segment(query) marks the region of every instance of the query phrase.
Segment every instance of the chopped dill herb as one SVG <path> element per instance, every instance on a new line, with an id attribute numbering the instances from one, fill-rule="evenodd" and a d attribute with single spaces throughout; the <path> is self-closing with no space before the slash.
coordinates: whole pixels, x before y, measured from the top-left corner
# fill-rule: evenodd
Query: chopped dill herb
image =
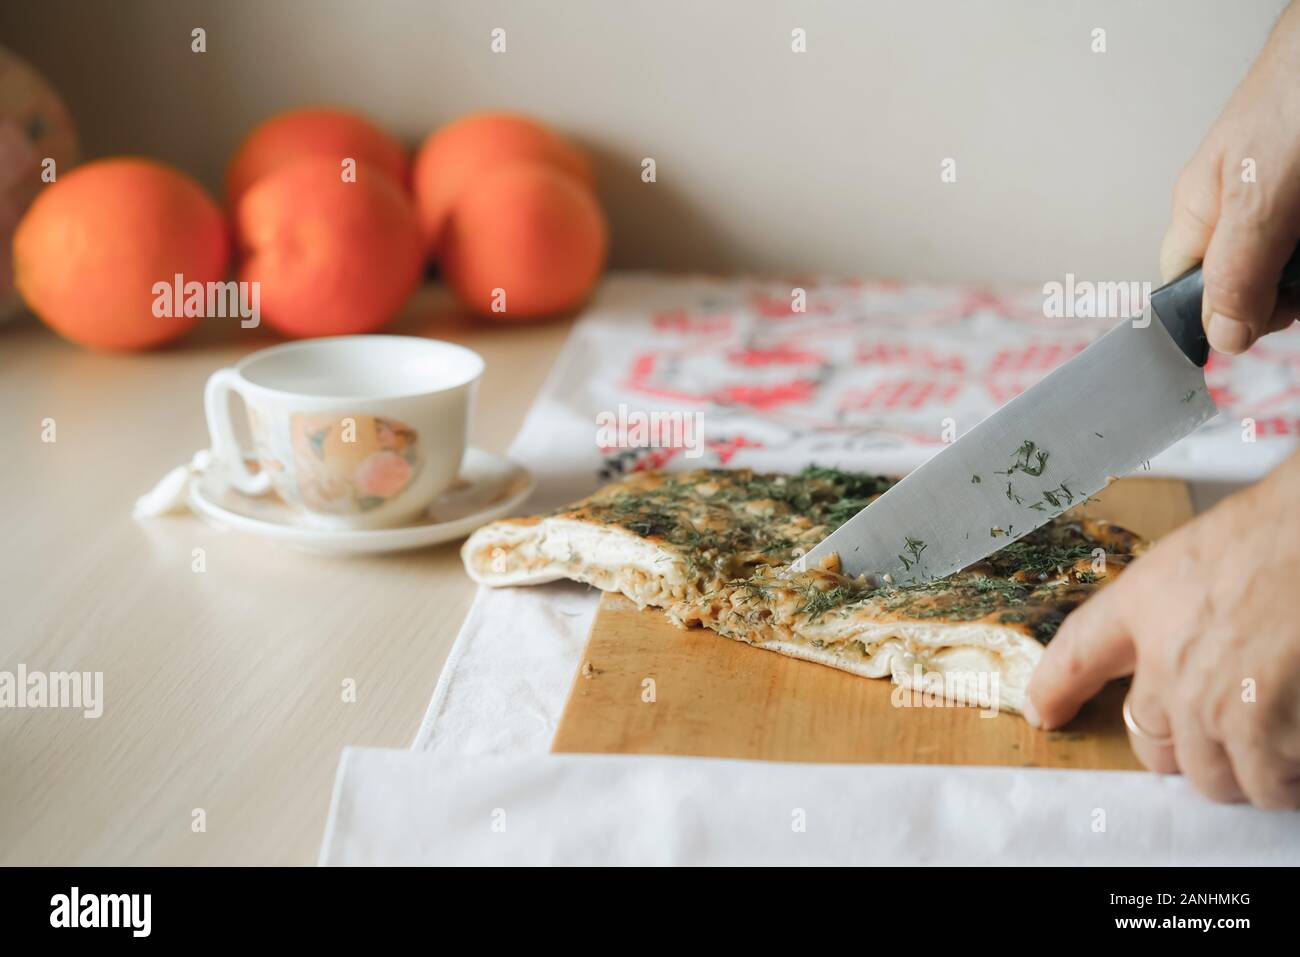
<path id="1" fill-rule="evenodd" d="M 726 583 L 739 591 L 744 591 L 747 601 L 764 600 L 770 599 L 771 594 L 770 585 L 751 579 L 734 579 Z"/>
<path id="2" fill-rule="evenodd" d="M 769 499 L 786 506 L 794 513 L 808 516 L 818 524 L 836 528 L 849 520 L 895 483 L 886 477 L 844 471 L 814 465 L 793 476 L 779 475 L 773 476 L 751 475 L 746 482 L 733 484 L 724 497 L 733 502 L 744 502 Z"/>
<path id="3" fill-rule="evenodd" d="M 825 523 L 837 527 L 843 524 L 855 516 L 873 500 L 870 498 L 844 498 L 829 506 L 825 513 Z"/>
<path id="4" fill-rule="evenodd" d="M 1054 508 L 1059 509 L 1065 508 L 1072 504 L 1076 496 L 1063 481 L 1057 488 L 1042 491 L 1040 500 L 1030 504 L 1029 508 L 1039 511 L 1043 511 L 1046 504 Z"/>
<path id="5" fill-rule="evenodd" d="M 944 617 L 959 620 L 972 620 L 984 617 L 1001 608 L 1023 604 L 1031 594 L 1029 587 L 1016 581 L 979 576 L 972 579 L 948 579 L 919 584 L 900 585 L 875 593 L 881 605 L 886 611 L 903 613 L 910 617 L 921 619 Z"/>
<path id="6" fill-rule="evenodd" d="M 1011 466 L 999 474 L 1010 475 L 1018 471 L 1031 476 L 1037 477 L 1042 475 L 1049 453 L 1037 447 L 1036 443 L 1030 440 L 1025 440 L 1022 444 L 1013 454 L 1014 460 Z"/>
<path id="7" fill-rule="evenodd" d="M 906 550 L 911 557 L 909 558 L 901 554 L 897 556 L 903 563 L 905 570 L 910 570 L 911 567 L 919 563 L 921 552 L 926 548 L 926 543 L 920 540 L 909 537 L 905 537 Z"/>
<path id="8" fill-rule="evenodd" d="M 828 612 L 850 604 L 868 594 L 869 590 L 859 588 L 846 584 L 839 584 L 823 591 L 810 584 L 800 588 L 803 600 L 795 612 L 806 614 L 810 622 L 815 622 Z"/>
<path id="9" fill-rule="evenodd" d="M 892 479 L 885 477 L 810 465 L 795 477 L 800 480 L 822 481 L 839 487 L 841 496 L 849 498 L 872 498 L 880 495 L 896 482 Z"/>
<path id="10" fill-rule="evenodd" d="M 1014 604 L 1022 603 L 1027 592 L 1027 588 L 1023 584 L 1010 579 L 996 578 L 983 576 L 976 579 L 970 586 L 977 594 L 995 594 L 1009 603 Z"/>
<path id="11" fill-rule="evenodd" d="M 1091 556 L 1095 543 L 1083 539 L 1074 544 L 1062 544 L 1030 535 L 1006 546 L 985 560 L 996 574 L 1012 574 L 1019 571 L 1034 576 L 1053 572 L 1057 569 L 1073 566 L 1079 559 Z"/>

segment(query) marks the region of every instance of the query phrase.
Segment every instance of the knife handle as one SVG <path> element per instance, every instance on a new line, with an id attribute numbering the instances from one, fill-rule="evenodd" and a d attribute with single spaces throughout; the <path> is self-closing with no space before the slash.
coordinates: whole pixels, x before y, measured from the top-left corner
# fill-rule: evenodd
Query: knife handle
<path id="1" fill-rule="evenodd" d="M 1203 326 L 1201 312 L 1204 287 L 1201 266 L 1199 264 L 1151 293 L 1150 305 L 1172 338 L 1188 358 L 1200 368 L 1208 361 L 1209 346 Z M 1278 287 L 1281 292 L 1300 283 L 1300 245 L 1298 245 L 1283 268 Z"/>

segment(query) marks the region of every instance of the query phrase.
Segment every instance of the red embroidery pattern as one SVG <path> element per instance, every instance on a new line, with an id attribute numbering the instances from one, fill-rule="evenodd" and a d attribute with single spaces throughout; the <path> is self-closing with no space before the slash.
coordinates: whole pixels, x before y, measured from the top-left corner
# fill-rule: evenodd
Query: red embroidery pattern
<path id="1" fill-rule="evenodd" d="M 612 394 L 649 408 L 703 411 L 706 455 L 690 464 L 741 465 L 772 452 L 828 462 L 839 454 L 929 452 L 938 444 L 945 419 L 954 419 L 959 435 L 1083 349 L 1113 323 L 1090 320 L 1045 318 L 1041 289 L 1008 292 L 948 286 L 860 280 L 820 285 L 805 277 L 782 284 L 720 283 L 706 297 L 693 285 L 681 303 L 641 318 L 622 316 L 613 355 Z M 1206 368 L 1207 386 L 1223 413 L 1204 430 L 1226 436 L 1241 429 L 1241 419 L 1253 416 L 1260 441 L 1300 435 L 1300 336 L 1293 332 L 1269 338 L 1244 356 L 1231 359 L 1214 353 Z M 679 457 L 681 450 L 641 450 L 633 454 L 611 450 L 606 467 L 623 471 L 658 467 Z M 790 289 L 804 288 L 806 309 L 796 313 Z"/>

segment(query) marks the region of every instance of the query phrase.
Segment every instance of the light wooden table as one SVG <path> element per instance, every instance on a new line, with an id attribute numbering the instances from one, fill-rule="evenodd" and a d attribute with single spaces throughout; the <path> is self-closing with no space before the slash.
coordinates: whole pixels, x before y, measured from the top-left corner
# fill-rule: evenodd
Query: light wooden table
<path id="1" fill-rule="evenodd" d="M 0 864 L 311 864 L 316 859 L 339 755 L 345 745 L 404 747 L 411 741 L 472 596 L 454 544 L 391 556 L 345 559 L 310 556 L 180 516 L 139 523 L 130 516 L 134 499 L 206 443 L 201 388 L 210 372 L 276 340 L 271 334 L 213 320 L 174 348 L 140 355 L 95 354 L 65 342 L 28 317 L 0 328 L 0 425 L 5 455 L 0 484 L 0 669 L 103 671 L 105 705 L 98 720 L 65 710 L 0 709 Z M 391 331 L 449 339 L 478 350 L 486 359 L 473 436 L 475 444 L 500 452 L 509 444 L 568 332 L 569 322 L 498 329 L 461 317 L 440 290 L 422 289 Z M 42 442 L 42 420 L 55 420 L 56 442 Z M 206 572 L 192 571 L 194 548 L 206 551 Z M 206 812 L 206 832 L 192 831 L 195 808 Z M 344 702 L 343 682 L 355 679 L 357 702 Z"/>

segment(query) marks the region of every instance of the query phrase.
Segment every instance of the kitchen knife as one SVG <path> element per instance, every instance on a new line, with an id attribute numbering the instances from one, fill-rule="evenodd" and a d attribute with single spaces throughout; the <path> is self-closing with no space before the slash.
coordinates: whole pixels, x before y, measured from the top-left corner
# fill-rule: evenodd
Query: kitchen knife
<path id="1" fill-rule="evenodd" d="M 811 567 L 837 552 L 842 572 L 907 584 L 942 578 L 989 555 L 1102 489 L 1111 478 L 1126 475 L 1200 426 L 1219 411 L 1207 389 L 1203 370 L 1209 351 L 1201 321 L 1202 277 L 1199 265 L 1151 294 L 1142 317 L 1124 321 L 948 446 L 827 537 L 792 566 L 796 571 Z M 1300 245 L 1286 264 L 1279 289 L 1300 284 Z"/>

